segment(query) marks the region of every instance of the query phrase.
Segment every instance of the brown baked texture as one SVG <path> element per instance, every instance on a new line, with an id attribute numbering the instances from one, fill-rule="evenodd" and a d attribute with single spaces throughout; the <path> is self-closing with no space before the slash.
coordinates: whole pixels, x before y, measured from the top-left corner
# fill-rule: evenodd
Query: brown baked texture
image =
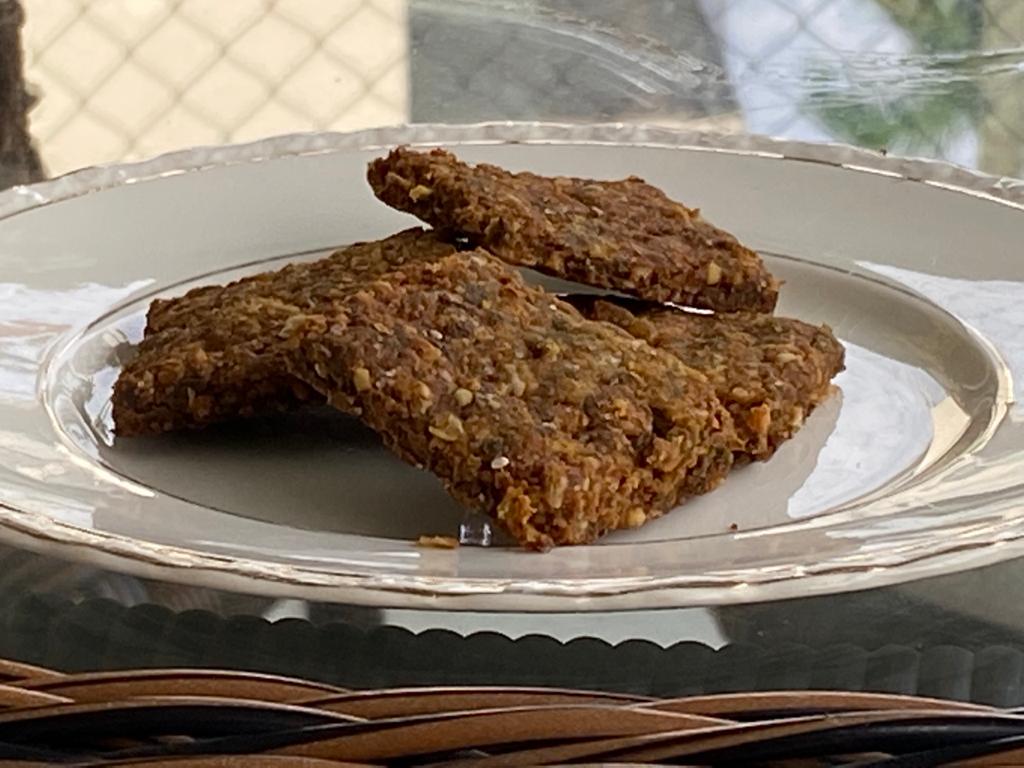
<path id="1" fill-rule="evenodd" d="M 808 414 L 831 393 L 833 378 L 844 368 L 844 348 L 827 326 L 815 326 L 794 319 L 748 313 L 705 315 L 663 307 L 629 308 L 618 302 L 575 296 L 572 303 L 591 319 L 613 323 L 651 345 L 668 352 L 705 375 L 732 416 L 737 434 L 743 443 L 742 452 L 755 459 L 766 459 L 801 427 Z"/>
<path id="2" fill-rule="evenodd" d="M 777 300 L 778 285 L 757 254 L 701 217 L 700 212 L 669 199 L 662 191 L 633 176 L 616 182 L 509 172 L 493 165 L 468 165 L 442 149 L 420 152 L 400 147 L 369 165 L 368 180 L 378 198 L 392 207 L 413 214 L 433 226 L 463 236 L 507 262 L 592 286 L 603 287 L 656 302 L 673 302 L 721 311 L 751 310 L 771 313 Z"/>
<path id="3" fill-rule="evenodd" d="M 430 262 L 413 263 L 334 301 L 328 312 L 299 317 L 288 327 L 295 340 L 289 360 L 293 372 L 345 412 L 356 413 L 401 457 L 438 475 L 458 502 L 493 516 L 517 541 L 530 548 L 591 542 L 609 530 L 636 526 L 671 509 L 685 496 L 714 488 L 727 474 L 737 442 L 729 418 L 705 376 L 611 324 L 591 322 L 555 297 L 525 283 L 518 273 L 480 250 Z"/>
<path id="4" fill-rule="evenodd" d="M 225 286 L 203 286 L 175 299 L 154 301 L 148 314 L 146 331 L 135 358 L 125 366 L 114 388 L 112 400 L 116 432 L 121 437 L 198 427 L 228 418 L 284 409 L 310 397 L 314 393 L 287 373 L 282 343 L 292 317 L 321 310 L 334 299 L 409 261 L 436 259 L 456 250 L 432 233 L 416 227 L 379 241 L 354 244 L 316 262 L 290 265 L 278 271 L 256 275 Z"/>

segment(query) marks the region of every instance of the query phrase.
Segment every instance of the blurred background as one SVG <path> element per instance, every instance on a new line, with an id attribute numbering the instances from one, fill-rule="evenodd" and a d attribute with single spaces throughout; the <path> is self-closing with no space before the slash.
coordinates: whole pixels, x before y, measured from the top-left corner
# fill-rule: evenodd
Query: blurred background
<path id="1" fill-rule="evenodd" d="M 24 0 L 24 76 L 31 99 L 30 130 L 47 176 L 96 163 L 138 158 L 194 144 L 245 141 L 280 133 L 307 130 L 345 130 L 411 121 L 471 122 L 484 120 L 633 121 L 763 133 L 798 139 L 848 142 L 880 150 L 937 157 L 998 174 L 1021 175 L 1024 123 L 1024 2 L 1016 0 L 469 0 Z"/>

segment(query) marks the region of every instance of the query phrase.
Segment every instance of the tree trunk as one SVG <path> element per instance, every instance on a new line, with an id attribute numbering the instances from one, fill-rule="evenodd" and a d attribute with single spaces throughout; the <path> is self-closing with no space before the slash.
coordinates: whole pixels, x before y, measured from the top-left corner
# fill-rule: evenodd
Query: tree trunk
<path id="1" fill-rule="evenodd" d="M 24 16 L 19 0 L 0 0 L 0 189 L 41 179 L 43 175 L 40 160 L 32 145 L 27 123 L 27 114 L 32 101 L 25 88 L 20 31 Z"/>

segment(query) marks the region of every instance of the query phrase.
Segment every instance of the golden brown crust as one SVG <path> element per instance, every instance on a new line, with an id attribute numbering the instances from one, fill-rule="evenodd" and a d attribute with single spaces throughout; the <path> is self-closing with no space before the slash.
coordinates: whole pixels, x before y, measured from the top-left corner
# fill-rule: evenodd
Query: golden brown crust
<path id="1" fill-rule="evenodd" d="M 329 313 L 307 316 L 292 326 L 295 353 L 288 357 L 293 373 L 345 411 L 358 413 L 400 457 L 436 473 L 459 502 L 494 516 L 521 544 L 534 548 L 590 542 L 609 530 L 635 526 L 672 508 L 686 495 L 714 488 L 727 472 L 736 438 L 728 417 L 704 376 L 610 324 L 588 321 L 572 308 L 539 289 L 527 286 L 516 272 L 480 251 L 425 263 L 411 264 L 334 302 Z"/>
<path id="2" fill-rule="evenodd" d="M 589 318 L 613 323 L 650 344 L 673 354 L 686 364 L 700 371 L 712 382 L 720 399 L 732 415 L 736 430 L 744 445 L 743 452 L 756 459 L 766 459 L 801 427 L 808 414 L 830 394 L 832 380 L 844 367 L 844 348 L 827 326 L 815 326 L 793 319 L 757 314 L 704 315 L 665 308 L 628 309 L 620 304 L 584 298 L 574 300 L 574 304 Z"/>
<path id="3" fill-rule="evenodd" d="M 440 148 L 427 153 L 400 148 L 370 164 L 367 177 L 378 199 L 398 209 L 409 212 L 435 227 L 462 235 L 505 261 L 592 286 L 604 287 L 656 302 L 673 302 L 722 311 L 752 310 L 771 313 L 777 300 L 778 285 L 758 255 L 703 219 L 698 212 L 669 199 L 662 191 L 634 177 L 619 181 L 600 181 L 563 177 L 548 178 L 528 173 L 514 174 L 492 165 L 469 166 Z"/>
<path id="4" fill-rule="evenodd" d="M 284 409 L 313 395 L 307 387 L 287 374 L 280 337 L 293 316 L 318 310 L 334 298 L 408 261 L 435 258 L 453 253 L 455 249 L 432 234 L 417 227 L 382 240 L 352 245 L 316 262 L 290 265 L 279 271 L 261 274 L 228 285 L 199 288 L 175 299 L 155 301 L 149 311 L 146 334 L 133 361 L 124 368 L 113 390 L 113 413 L 118 436 L 129 436 L 205 425 L 222 419 Z"/>

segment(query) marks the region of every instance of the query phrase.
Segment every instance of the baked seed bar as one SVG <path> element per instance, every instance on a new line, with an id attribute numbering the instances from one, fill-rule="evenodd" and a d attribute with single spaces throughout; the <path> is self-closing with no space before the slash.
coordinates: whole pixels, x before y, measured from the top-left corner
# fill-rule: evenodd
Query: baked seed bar
<path id="1" fill-rule="evenodd" d="M 571 302 L 589 318 L 613 323 L 655 347 L 670 352 L 686 364 L 702 372 L 713 384 L 720 400 L 731 413 L 736 431 L 744 445 L 742 452 L 755 459 L 766 459 L 801 427 L 807 415 L 832 392 L 831 380 L 844 368 L 844 348 L 827 326 L 815 326 L 793 319 L 760 314 L 704 315 L 666 308 L 627 308 L 620 303 L 575 296 Z"/>
<path id="2" fill-rule="evenodd" d="M 672 200 L 660 190 L 635 177 L 615 182 L 509 172 L 491 165 L 470 166 L 440 148 L 426 153 L 400 148 L 369 164 L 368 180 L 378 198 L 392 207 L 413 214 L 435 227 L 461 235 L 505 261 L 587 285 L 602 287 L 656 302 L 672 302 L 722 311 L 748 310 L 771 313 L 777 301 L 778 285 L 757 254 L 702 218 L 698 212 Z"/>
<path id="3" fill-rule="evenodd" d="M 204 286 L 172 300 L 156 300 L 149 311 L 146 332 L 135 357 L 123 370 L 114 387 L 112 400 L 116 434 L 123 437 L 205 425 L 226 418 L 284 409 L 314 395 L 307 387 L 287 374 L 281 338 L 292 316 L 320 310 L 336 297 L 409 261 L 439 258 L 456 250 L 432 233 L 416 227 L 380 241 L 354 244 L 316 262 L 290 265 L 278 271 L 256 275 L 225 286 Z"/>
<path id="4" fill-rule="evenodd" d="M 735 439 L 728 416 L 705 377 L 612 325 L 587 321 L 575 310 L 544 291 L 526 285 L 518 273 L 480 250 L 432 262 L 411 264 L 334 302 L 329 313 L 309 316 L 289 327 L 297 339 L 289 359 L 293 372 L 345 412 L 356 412 L 401 457 L 438 475 L 458 502 L 493 516 L 520 543 L 533 549 L 591 542 L 609 530 L 636 526 L 673 508 L 684 496 L 714 488 L 729 470 Z"/>

